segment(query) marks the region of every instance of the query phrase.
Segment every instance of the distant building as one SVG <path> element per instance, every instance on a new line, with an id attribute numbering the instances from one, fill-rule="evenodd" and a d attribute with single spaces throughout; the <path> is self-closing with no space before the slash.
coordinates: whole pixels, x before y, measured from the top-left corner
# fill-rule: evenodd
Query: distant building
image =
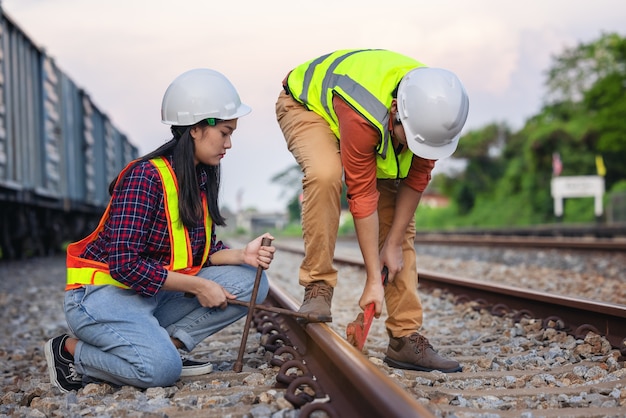
<path id="1" fill-rule="evenodd" d="M 251 211 L 243 211 L 236 215 L 237 222 L 236 223 L 236 228 L 251 232 L 254 235 L 260 234 L 270 230 L 281 230 L 289 223 L 288 214 L 280 212 L 268 212 L 264 213 Z"/>
<path id="2" fill-rule="evenodd" d="M 228 208 L 223 206 L 220 210 L 222 215 L 226 220 L 226 226 L 220 228 L 227 233 L 234 233 L 237 229 L 237 215 Z"/>

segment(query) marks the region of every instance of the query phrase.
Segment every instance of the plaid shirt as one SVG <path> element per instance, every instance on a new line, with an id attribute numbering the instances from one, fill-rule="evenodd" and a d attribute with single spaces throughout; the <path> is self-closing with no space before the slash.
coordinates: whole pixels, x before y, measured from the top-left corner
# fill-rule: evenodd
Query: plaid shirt
<path id="1" fill-rule="evenodd" d="M 116 280 L 130 287 L 143 296 L 154 296 L 162 286 L 168 274 L 164 266 L 170 263 L 171 250 L 167 220 L 165 211 L 163 187 L 157 169 L 149 162 L 141 162 L 131 169 L 112 196 L 109 216 L 104 225 L 104 229 L 94 241 L 88 245 L 81 257 L 102 262 L 108 264 L 111 276 Z M 206 241 L 204 224 L 188 229 L 191 245 L 194 265 L 200 265 Z M 222 241 L 216 241 L 214 223 L 211 228 L 211 241 L 210 254 L 228 248 Z M 204 195 L 206 191 L 207 173 L 201 169 L 197 169 L 200 192 Z"/>

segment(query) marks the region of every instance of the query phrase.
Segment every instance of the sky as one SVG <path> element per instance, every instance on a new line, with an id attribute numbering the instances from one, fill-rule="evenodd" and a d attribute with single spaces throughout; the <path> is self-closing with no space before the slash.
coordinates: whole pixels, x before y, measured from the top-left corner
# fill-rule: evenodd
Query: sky
<path id="1" fill-rule="evenodd" d="M 522 2 L 495 0 L 454 1 L 396 0 L 390 3 L 370 0 L 231 0 L 220 2 L 212 0 L 0 0 L 4 12 L 17 23 L 94 102 L 144 155 L 170 139 L 169 127 L 160 121 L 161 101 L 166 88 L 180 74 L 192 68 L 211 68 L 221 72 L 234 84 L 243 102 L 252 107 L 252 113 L 240 119 L 232 140 L 233 146 L 222 161 L 221 204 L 235 211 L 252 208 L 262 211 L 284 211 L 289 196 L 270 178 L 295 164 L 275 119 L 274 106 L 284 77 L 289 70 L 303 62 L 334 50 L 348 48 L 379 48 L 397 51 L 433 67 L 446 68 L 456 73 L 464 84 L 470 99 L 470 110 L 464 132 L 502 121 L 515 130 L 541 109 L 546 71 L 550 68 L 553 58 L 568 48 L 598 39 L 603 33 L 614 32 L 626 37 L 626 2 L 622 0 L 529 0 Z M 436 171 L 451 167 L 454 159 L 439 160 Z"/>

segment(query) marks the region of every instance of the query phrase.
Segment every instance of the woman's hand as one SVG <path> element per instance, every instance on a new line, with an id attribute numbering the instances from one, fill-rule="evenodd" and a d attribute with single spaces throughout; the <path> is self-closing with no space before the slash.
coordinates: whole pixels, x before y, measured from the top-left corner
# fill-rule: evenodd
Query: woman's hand
<path id="1" fill-rule="evenodd" d="M 227 306 L 227 301 L 230 299 L 236 299 L 236 296 L 229 292 L 216 282 L 209 280 L 202 279 L 203 284 L 199 290 L 195 295 L 202 306 L 211 308 L 218 307 L 224 310 Z"/>
<path id="2" fill-rule="evenodd" d="M 262 267 L 263 269 L 267 269 L 272 261 L 276 250 L 274 246 L 262 246 L 262 241 L 264 237 L 274 241 L 274 237 L 268 233 L 265 233 L 247 244 L 243 250 L 243 257 L 245 263 L 253 267 Z"/>
<path id="3" fill-rule="evenodd" d="M 164 290 L 184 292 L 186 296 L 191 297 L 196 296 L 202 306 L 211 308 L 218 307 L 223 309 L 226 308 L 228 299 L 236 299 L 236 296 L 229 292 L 216 282 L 196 276 L 173 271 L 168 271 L 168 275 L 162 289 Z"/>

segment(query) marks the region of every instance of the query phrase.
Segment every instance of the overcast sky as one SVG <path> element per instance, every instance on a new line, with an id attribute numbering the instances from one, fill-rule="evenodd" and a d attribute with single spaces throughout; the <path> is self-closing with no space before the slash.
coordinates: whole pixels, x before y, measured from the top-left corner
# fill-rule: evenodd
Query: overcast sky
<path id="1" fill-rule="evenodd" d="M 495 0 L 452 1 L 397 0 L 392 2 L 365 0 L 224 0 L 0 0 L 5 13 L 56 61 L 57 65 L 88 93 L 94 102 L 139 149 L 141 154 L 149 152 L 170 138 L 168 127 L 160 122 L 160 106 L 164 90 L 177 75 L 192 68 L 206 67 L 221 71 L 233 82 L 243 101 L 253 108 L 253 112 L 240 120 L 233 138 L 233 147 L 222 161 L 223 171 L 221 202 L 232 210 L 253 207 L 263 211 L 283 210 L 287 199 L 269 178 L 295 163 L 287 149 L 275 119 L 274 106 L 284 76 L 294 66 L 325 53 L 344 48 L 384 48 L 406 54 L 430 66 L 447 68 L 457 73 L 466 86 L 470 99 L 470 111 L 465 130 L 479 128 L 489 123 L 505 121 L 515 130 L 540 109 L 544 92 L 543 83 L 552 58 L 568 47 L 598 39 L 603 32 L 616 32 L 626 37 L 626 0 L 529 0 L 522 2 Z"/>

